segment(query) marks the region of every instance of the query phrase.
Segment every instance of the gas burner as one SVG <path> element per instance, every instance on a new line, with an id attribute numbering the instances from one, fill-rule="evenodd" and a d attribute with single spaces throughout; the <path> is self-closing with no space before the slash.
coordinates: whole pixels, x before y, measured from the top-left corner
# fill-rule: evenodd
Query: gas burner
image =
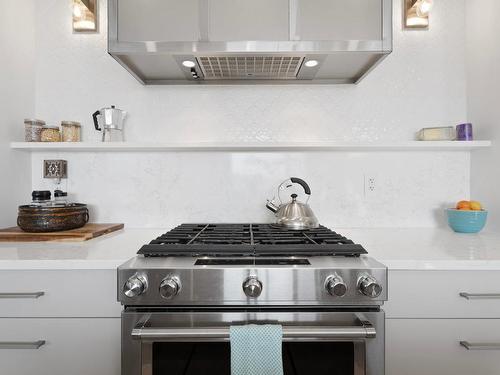
<path id="1" fill-rule="evenodd" d="M 137 253 L 149 257 L 174 257 L 184 256 L 197 257 L 201 256 L 220 257 L 268 257 L 291 256 L 357 256 L 368 253 L 363 247 L 323 226 L 314 229 L 304 230 L 296 230 L 284 229 L 268 224 L 182 224 L 144 246 Z"/>

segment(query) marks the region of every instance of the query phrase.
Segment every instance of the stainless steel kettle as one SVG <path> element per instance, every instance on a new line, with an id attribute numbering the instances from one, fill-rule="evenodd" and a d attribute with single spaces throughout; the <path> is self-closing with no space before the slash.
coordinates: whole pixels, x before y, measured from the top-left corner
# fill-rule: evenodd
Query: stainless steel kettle
<path id="1" fill-rule="evenodd" d="M 278 192 L 279 206 L 275 202 L 275 198 L 267 201 L 266 207 L 274 213 L 276 217 L 276 226 L 294 230 L 305 230 L 319 227 L 318 221 L 311 208 L 307 203 L 311 194 L 310 188 L 304 180 L 295 177 L 291 177 L 280 184 L 278 188 Z M 307 197 L 306 203 L 304 203 L 297 201 L 298 194 L 290 194 L 291 199 L 292 200 L 284 204 L 279 193 L 293 186 L 293 184 L 298 184 L 302 186 Z"/>

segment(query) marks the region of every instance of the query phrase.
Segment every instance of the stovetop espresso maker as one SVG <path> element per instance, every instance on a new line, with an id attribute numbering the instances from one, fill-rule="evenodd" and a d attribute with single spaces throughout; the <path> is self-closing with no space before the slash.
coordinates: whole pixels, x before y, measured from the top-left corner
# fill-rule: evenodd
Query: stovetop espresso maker
<path id="1" fill-rule="evenodd" d="M 94 112 L 92 116 L 94 124 L 96 130 L 102 131 L 102 142 L 121 142 L 125 140 L 124 133 L 124 122 L 128 112 L 116 108 L 113 104 L 111 107 L 103 108 Z"/>

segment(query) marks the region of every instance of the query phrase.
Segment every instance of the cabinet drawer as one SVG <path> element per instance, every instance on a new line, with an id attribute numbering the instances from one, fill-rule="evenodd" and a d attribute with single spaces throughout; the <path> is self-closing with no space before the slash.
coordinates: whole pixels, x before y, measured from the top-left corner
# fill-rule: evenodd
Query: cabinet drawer
<path id="1" fill-rule="evenodd" d="M 445 320 L 431 319 L 388 319 L 386 323 L 386 375 L 417 375 L 428 374 L 451 375 L 498 375 L 500 367 L 500 329 L 491 327 L 500 327 L 500 320 L 452 319 Z M 472 344 L 483 343 L 489 344 L 482 350 L 468 350 L 460 345 L 460 341 L 467 341 Z"/>
<path id="2" fill-rule="evenodd" d="M 500 271 L 439 271 L 389 271 L 388 301 L 384 307 L 388 318 L 500 318 Z M 468 300 L 459 293 L 467 293 L 471 295 Z"/>
<path id="3" fill-rule="evenodd" d="M 120 375 L 120 319 L 115 318 L 85 319 L 65 318 L 61 319 L 47 318 L 40 319 L 0 319 L 0 373 L 12 375 L 46 374 L 57 375 L 87 375 L 91 374 L 110 375 Z M 44 340 L 44 344 L 37 349 L 33 348 L 14 349 L 22 343 L 34 342 Z"/>
<path id="4" fill-rule="evenodd" d="M 0 271 L 0 317 L 119 317 L 121 309 L 116 297 L 116 270 L 36 270 L 34 271 Z"/>

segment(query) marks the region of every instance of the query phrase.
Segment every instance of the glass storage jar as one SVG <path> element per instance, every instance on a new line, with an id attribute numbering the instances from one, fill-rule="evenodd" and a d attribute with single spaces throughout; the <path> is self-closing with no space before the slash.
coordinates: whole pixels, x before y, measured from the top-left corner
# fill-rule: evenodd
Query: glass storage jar
<path id="1" fill-rule="evenodd" d="M 54 205 L 59 206 L 63 206 L 67 205 L 67 196 L 68 196 L 67 192 L 64 192 L 60 190 L 55 190 L 54 193 Z"/>
<path id="2" fill-rule="evenodd" d="M 60 132 L 59 127 L 55 126 L 45 126 L 42 128 L 41 137 L 41 141 L 44 142 L 60 142 L 61 137 L 60 136 Z"/>
<path id="3" fill-rule="evenodd" d="M 33 191 L 32 194 L 32 201 L 31 205 L 44 207 L 49 206 L 52 204 L 51 199 L 51 192 L 46 190 L 44 191 Z"/>
<path id="4" fill-rule="evenodd" d="M 40 142 L 41 140 L 41 134 L 43 126 L 45 126 L 45 122 L 41 120 L 35 119 L 26 119 L 24 120 L 25 132 L 25 141 L 28 142 Z"/>
<path id="5" fill-rule="evenodd" d="M 62 141 L 65 142 L 80 142 L 81 140 L 81 125 L 79 122 L 71 121 L 63 121 L 61 122 L 62 134 Z"/>

